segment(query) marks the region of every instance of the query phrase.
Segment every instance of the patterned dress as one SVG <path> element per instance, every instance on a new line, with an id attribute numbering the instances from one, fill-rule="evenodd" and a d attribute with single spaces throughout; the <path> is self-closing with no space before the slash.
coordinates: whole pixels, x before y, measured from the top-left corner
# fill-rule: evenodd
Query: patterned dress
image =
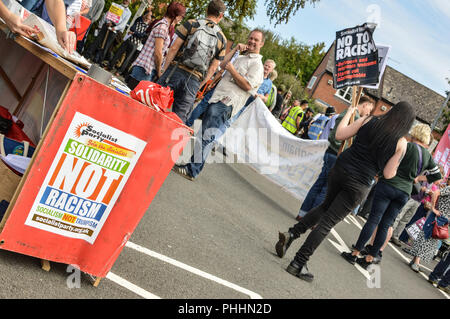
<path id="1" fill-rule="evenodd" d="M 418 236 L 416 240 L 414 241 L 411 253 L 413 256 L 420 257 L 421 262 L 428 263 L 431 261 L 435 253 L 438 248 L 439 239 L 430 238 L 425 240 L 424 232 L 422 230 Z M 437 209 L 441 212 L 441 216 L 450 219 L 450 186 L 447 186 L 441 190 L 440 193 L 437 204 Z"/>

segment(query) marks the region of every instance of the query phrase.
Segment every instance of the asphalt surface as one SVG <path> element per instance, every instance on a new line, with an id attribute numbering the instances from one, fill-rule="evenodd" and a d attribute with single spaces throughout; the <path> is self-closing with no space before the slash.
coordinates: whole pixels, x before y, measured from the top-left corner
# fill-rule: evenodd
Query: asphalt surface
<path id="1" fill-rule="evenodd" d="M 305 282 L 287 273 L 285 269 L 306 237 L 302 237 L 294 242 L 284 258 L 280 259 L 275 253 L 274 246 L 278 238 L 278 231 L 285 231 L 294 224 L 300 202 L 245 164 L 207 164 L 196 181 L 190 181 L 175 173 L 171 172 L 106 278 L 102 279 L 98 287 L 93 287 L 91 279 L 86 273 L 74 278 L 64 264 L 51 263 L 52 269 L 48 272 L 41 270 L 39 259 L 6 251 L 0 249 L 0 298 L 75 299 L 130 299 L 151 298 L 174 299 L 248 299 L 253 298 L 276 299 L 448 299 L 449 297 L 426 281 L 427 276 L 437 262 L 425 264 L 420 273 L 415 273 L 408 267 L 409 255 L 391 246 L 386 247 L 381 265 L 369 273 L 347 263 L 340 255 L 340 251 L 347 250 L 355 243 L 364 220 L 359 217 L 349 217 L 338 225 L 317 250 L 309 263 L 309 269 L 316 277 L 312 283 Z"/>

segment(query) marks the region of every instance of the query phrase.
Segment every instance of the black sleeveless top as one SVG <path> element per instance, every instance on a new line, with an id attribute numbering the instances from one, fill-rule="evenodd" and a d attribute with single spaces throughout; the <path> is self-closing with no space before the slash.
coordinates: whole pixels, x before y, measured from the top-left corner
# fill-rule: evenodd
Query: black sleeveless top
<path id="1" fill-rule="evenodd" d="M 338 157 L 335 165 L 341 167 L 355 179 L 365 185 L 370 186 L 375 176 L 383 170 L 387 162 L 395 152 L 396 148 L 396 145 L 389 147 L 387 151 L 385 147 L 375 146 L 371 148 L 370 144 L 376 133 L 374 129 L 374 125 L 378 119 L 377 117 L 373 117 L 370 121 L 361 127 L 357 133 L 352 146 L 341 153 Z"/>

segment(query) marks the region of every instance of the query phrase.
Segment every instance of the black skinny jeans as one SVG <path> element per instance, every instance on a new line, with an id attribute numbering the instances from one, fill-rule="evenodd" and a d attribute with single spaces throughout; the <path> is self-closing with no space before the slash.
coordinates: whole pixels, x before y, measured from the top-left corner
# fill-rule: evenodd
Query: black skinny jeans
<path id="1" fill-rule="evenodd" d="M 354 179 L 352 174 L 347 172 L 336 164 L 329 173 L 327 193 L 323 203 L 310 211 L 295 225 L 288 230 L 297 238 L 313 226 L 317 225 L 311 232 L 302 246 L 298 251 L 294 260 L 304 266 L 317 248 L 327 236 L 333 227 L 341 221 L 360 204 L 367 195 L 370 189 L 370 185 L 366 185 Z"/>

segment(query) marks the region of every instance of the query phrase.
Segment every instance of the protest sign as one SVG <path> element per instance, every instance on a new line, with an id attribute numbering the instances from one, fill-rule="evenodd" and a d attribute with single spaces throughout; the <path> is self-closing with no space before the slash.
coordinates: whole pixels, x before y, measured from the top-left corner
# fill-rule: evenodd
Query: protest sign
<path id="1" fill-rule="evenodd" d="M 110 7 L 107 13 L 105 19 L 117 24 L 120 20 L 121 16 L 122 15 L 124 10 L 123 7 L 118 4 L 113 2 Z"/>
<path id="2" fill-rule="evenodd" d="M 377 90 L 382 80 L 383 75 L 386 68 L 388 57 L 389 52 L 391 48 L 391 46 L 378 44 L 376 46 L 378 50 L 378 60 L 379 72 L 378 81 L 379 82 L 374 85 L 362 85 L 361 87 L 369 89 L 373 89 Z"/>
<path id="3" fill-rule="evenodd" d="M 334 88 L 338 89 L 349 86 L 358 86 L 378 83 L 378 77 L 379 73 L 378 64 L 378 51 L 372 36 L 373 30 L 366 24 L 336 32 L 335 66 L 334 71 Z"/>
<path id="4" fill-rule="evenodd" d="M 449 156 L 450 146 L 450 125 L 449 125 L 446 130 L 444 134 L 442 136 L 434 152 L 434 157 L 433 155 L 434 160 L 437 164 L 442 165 L 444 168 L 445 179 L 449 176 L 450 170 L 450 160 Z"/>
<path id="5" fill-rule="evenodd" d="M 32 163 L 22 180 L 20 191 L 16 193 L 0 226 L 0 248 L 50 261 L 74 265 L 82 271 L 98 277 L 105 277 L 141 219 L 147 211 L 151 202 L 171 170 L 182 149 L 189 139 L 192 131 L 178 121 L 100 83 L 85 75 L 77 74 L 36 150 Z"/>
<path id="6" fill-rule="evenodd" d="M 55 158 L 25 223 L 27 225 L 72 238 L 81 238 L 92 244 L 95 240 L 133 169 L 146 143 L 132 136 L 80 113 L 76 113 Z"/>

